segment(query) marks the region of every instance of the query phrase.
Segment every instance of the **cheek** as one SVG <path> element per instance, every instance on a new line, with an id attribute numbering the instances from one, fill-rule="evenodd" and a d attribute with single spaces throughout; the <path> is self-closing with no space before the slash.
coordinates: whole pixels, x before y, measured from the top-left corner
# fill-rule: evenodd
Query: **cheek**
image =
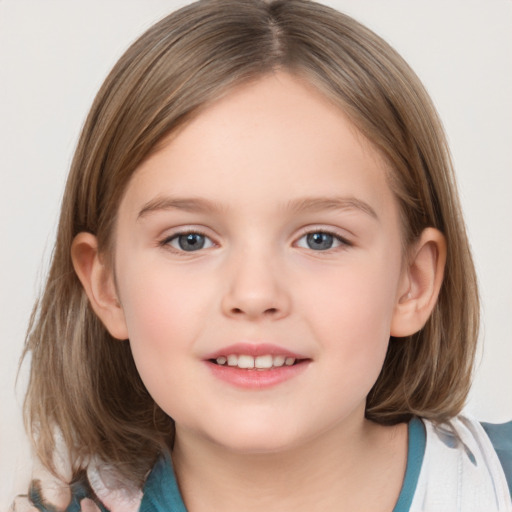
<path id="1" fill-rule="evenodd" d="M 169 337 L 171 332 L 179 336 L 179 327 L 175 320 L 180 312 L 176 310 L 180 303 L 172 289 L 165 289 L 148 280 L 139 284 L 135 282 L 132 286 L 125 288 L 122 305 L 124 310 L 129 336 L 132 342 L 143 343 L 148 347 L 158 348 L 160 345 L 167 346 L 170 341 Z"/>
<path id="2" fill-rule="evenodd" d="M 205 319 L 208 300 L 207 287 L 192 285 L 189 277 L 180 273 L 170 273 L 165 265 L 135 265 L 130 268 L 123 268 L 123 276 L 130 276 L 120 283 L 119 292 L 124 312 L 133 356 L 139 372 L 148 390 L 152 393 L 163 386 L 171 385 L 171 381 L 176 379 L 185 366 L 182 356 L 190 353 L 200 331 L 200 320 Z"/>
<path id="3" fill-rule="evenodd" d="M 193 320 L 201 316 L 197 296 L 187 287 L 180 288 L 180 283 L 169 283 L 160 275 L 158 279 L 153 276 L 140 277 L 124 288 L 126 300 L 123 304 L 128 330 L 130 346 L 136 367 L 145 387 L 158 405 L 172 417 L 182 417 L 183 402 L 178 397 L 185 396 L 194 385 L 193 373 L 189 365 L 193 342 L 197 337 L 198 322 Z"/>
<path id="4" fill-rule="evenodd" d="M 373 385 L 381 369 L 387 350 L 400 270 L 396 261 L 392 264 L 384 258 L 370 262 L 361 259 L 357 265 L 348 265 L 346 271 L 340 268 L 335 274 L 331 273 L 323 279 L 315 279 L 316 287 L 312 283 L 304 283 L 311 293 L 303 294 L 305 301 L 300 308 L 307 313 L 304 317 L 310 332 L 322 345 L 321 353 L 328 356 L 332 371 L 325 374 L 333 379 L 332 386 L 351 386 L 368 391 Z"/>
<path id="5" fill-rule="evenodd" d="M 399 265 L 386 262 L 369 262 L 363 259 L 344 268 L 338 268 L 335 272 L 327 271 L 323 274 L 317 273 L 311 281 L 302 280 L 301 285 L 310 292 L 301 294 L 304 300 L 302 310 L 310 312 L 315 318 L 314 323 L 320 327 L 324 326 L 327 331 L 331 330 L 340 337 L 347 336 L 351 338 L 360 337 L 361 341 L 365 338 L 369 343 L 373 337 L 377 341 L 383 337 L 388 338 L 390 325 L 395 305 L 399 276 Z M 373 332 L 374 336 L 369 335 Z"/>
<path id="6" fill-rule="evenodd" d="M 129 332 L 131 338 L 144 338 L 149 342 L 174 337 L 178 339 L 189 333 L 192 328 L 197 325 L 197 321 L 204 309 L 204 305 L 208 300 L 208 288 L 207 283 L 199 283 L 196 276 L 192 276 L 186 272 L 173 269 L 167 264 L 153 261 L 137 263 L 137 261 L 122 269 L 125 278 L 120 284 L 120 296 Z"/>

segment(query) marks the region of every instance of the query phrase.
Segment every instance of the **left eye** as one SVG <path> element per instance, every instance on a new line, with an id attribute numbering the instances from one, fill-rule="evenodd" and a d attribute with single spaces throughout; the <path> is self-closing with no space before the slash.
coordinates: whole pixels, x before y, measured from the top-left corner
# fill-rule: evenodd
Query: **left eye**
<path id="1" fill-rule="evenodd" d="M 179 234 L 167 239 L 165 242 L 165 244 L 169 245 L 175 249 L 182 251 L 191 252 L 197 251 L 201 249 L 212 247 L 214 245 L 210 238 L 200 233 L 191 232 L 189 233 L 185 233 Z"/>
<path id="2" fill-rule="evenodd" d="M 319 231 L 320 232 L 312 232 L 305 235 L 300 238 L 297 244 L 299 248 L 300 247 L 314 250 L 319 251 L 323 251 L 327 250 L 344 245 L 344 242 L 338 237 L 330 233 L 323 232 Z"/>

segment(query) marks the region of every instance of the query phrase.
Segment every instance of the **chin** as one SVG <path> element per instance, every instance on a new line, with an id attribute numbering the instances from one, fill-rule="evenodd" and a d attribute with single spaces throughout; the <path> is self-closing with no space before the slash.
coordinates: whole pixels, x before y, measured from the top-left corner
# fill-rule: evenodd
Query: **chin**
<path id="1" fill-rule="evenodd" d="M 267 455 L 285 452 L 294 448 L 298 443 L 291 440 L 283 439 L 277 439 L 266 436 L 257 437 L 256 435 L 240 435 L 238 436 L 230 436 L 227 440 L 219 439 L 218 438 L 217 443 L 225 448 L 225 450 L 234 454 L 245 455 Z"/>
<path id="2" fill-rule="evenodd" d="M 304 442 L 304 433 L 298 432 L 296 428 L 281 421 L 272 421 L 260 419 L 251 421 L 246 419 L 226 424 L 213 426 L 206 434 L 213 442 L 231 452 L 239 454 L 271 454 L 286 451 L 294 448 Z"/>

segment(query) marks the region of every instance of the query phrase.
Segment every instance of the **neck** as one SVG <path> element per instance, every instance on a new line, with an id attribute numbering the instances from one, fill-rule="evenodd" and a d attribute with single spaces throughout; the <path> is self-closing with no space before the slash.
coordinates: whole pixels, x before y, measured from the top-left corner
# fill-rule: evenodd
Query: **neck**
<path id="1" fill-rule="evenodd" d="M 176 442 L 173 454 L 173 461 L 178 480 L 187 508 L 191 512 L 211 511 L 214 503 L 216 509 L 225 512 L 263 510 L 267 512 L 290 510 L 297 512 L 315 510 L 332 511 L 354 510 L 391 511 L 398 497 L 405 472 L 407 453 L 407 429 L 405 424 L 385 428 L 362 418 L 342 428 L 336 428 L 290 449 L 271 453 L 238 453 L 188 432 L 177 430 Z"/>

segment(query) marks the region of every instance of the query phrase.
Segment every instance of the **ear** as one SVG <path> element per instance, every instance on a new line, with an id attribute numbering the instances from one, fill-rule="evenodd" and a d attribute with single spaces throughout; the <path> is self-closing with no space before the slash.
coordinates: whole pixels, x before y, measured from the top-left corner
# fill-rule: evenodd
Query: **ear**
<path id="1" fill-rule="evenodd" d="M 427 321 L 436 303 L 443 280 L 446 257 L 446 243 L 444 235 L 438 230 L 434 228 L 426 228 L 422 233 L 419 239 L 410 249 L 408 262 L 403 270 L 396 303 L 391 325 L 391 336 L 398 337 L 403 337 L 411 335 L 421 330 Z"/>
<path id="2" fill-rule="evenodd" d="M 113 271 L 105 265 L 104 260 L 98 252 L 98 246 L 96 237 L 88 232 L 81 232 L 74 238 L 71 248 L 71 256 L 75 271 L 84 288 L 93 309 L 111 335 L 115 338 L 124 340 L 128 338 L 126 323 L 123 308 L 118 300 Z"/>

